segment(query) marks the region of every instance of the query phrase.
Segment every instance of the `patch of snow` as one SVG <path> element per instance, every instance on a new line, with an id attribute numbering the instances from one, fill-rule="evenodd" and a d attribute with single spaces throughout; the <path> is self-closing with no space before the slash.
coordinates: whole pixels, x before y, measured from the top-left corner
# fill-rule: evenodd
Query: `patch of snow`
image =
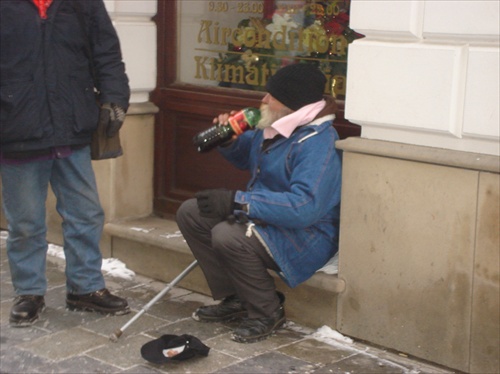
<path id="1" fill-rule="evenodd" d="M 286 323 L 286 328 L 293 331 L 307 335 L 311 335 L 313 332 L 314 331 L 310 328 L 305 327 L 297 324 L 290 320 L 287 320 Z"/>
<path id="2" fill-rule="evenodd" d="M 103 260 L 102 266 L 102 270 L 106 276 L 108 275 L 128 280 L 133 280 L 135 276 L 135 272 L 127 268 L 125 264 L 119 260 L 115 258 L 107 258 Z"/>
<path id="3" fill-rule="evenodd" d="M 132 280 L 135 276 L 135 272 L 127 268 L 125 264 L 119 260 L 115 258 L 104 258 L 102 261 L 102 267 L 101 269 L 105 276 L 107 275 L 124 279 L 128 280 Z M 48 249 L 48 255 L 58 258 L 65 259 L 63 248 L 60 246 L 52 244 L 49 244 Z"/>
<path id="4" fill-rule="evenodd" d="M 61 246 L 58 246 L 53 244 L 49 244 L 48 247 L 47 255 L 65 260 L 65 255 L 63 250 Z"/>
<path id="5" fill-rule="evenodd" d="M 338 272 L 339 252 L 337 252 L 323 267 L 316 271 L 319 272 L 323 272 L 327 274 L 333 275 L 338 274 Z"/>
<path id="6" fill-rule="evenodd" d="M 163 235 L 158 235 L 161 237 L 168 239 L 173 238 L 182 237 L 182 235 L 180 231 L 176 231 L 176 232 L 172 234 L 168 233 Z"/>
<path id="7" fill-rule="evenodd" d="M 333 342 L 337 342 L 349 344 L 353 344 L 353 340 L 350 338 L 343 335 L 337 331 L 332 329 L 328 326 L 323 326 L 310 335 L 317 340 L 322 341 L 328 344 Z"/>
<path id="8" fill-rule="evenodd" d="M 148 229 L 137 227 L 131 227 L 130 229 L 134 231 L 140 231 L 138 232 L 148 233 L 156 229 L 157 228 L 152 228 Z"/>
<path id="9" fill-rule="evenodd" d="M 323 326 L 308 336 L 310 337 L 327 344 L 349 350 L 356 353 L 359 353 L 377 360 L 377 364 L 382 367 L 393 367 L 397 368 L 399 372 L 407 374 L 416 374 L 420 372 L 414 369 L 406 367 L 390 360 L 378 357 L 376 353 L 370 353 L 368 346 L 364 349 L 358 348 L 352 339 L 343 335 L 327 326 Z"/>
<path id="10" fill-rule="evenodd" d="M 107 275 L 124 279 L 128 280 L 132 280 L 135 276 L 135 272 L 127 268 L 125 264 L 119 260 L 115 258 L 105 258 L 102 262 L 102 267 L 101 269 L 105 276 Z M 47 256 L 50 256 L 65 260 L 64 251 L 62 247 L 54 244 L 49 244 L 48 247 Z M 0 233 L 0 239 L 6 240 L 8 236 L 8 232 L 2 230 Z"/>

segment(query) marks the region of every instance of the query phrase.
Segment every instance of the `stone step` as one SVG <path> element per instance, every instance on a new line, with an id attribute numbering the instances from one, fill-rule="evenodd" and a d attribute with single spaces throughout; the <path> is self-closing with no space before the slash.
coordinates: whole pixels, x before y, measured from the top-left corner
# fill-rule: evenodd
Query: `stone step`
<path id="1" fill-rule="evenodd" d="M 163 281 L 169 282 L 183 271 L 194 259 L 174 220 L 150 216 L 146 217 L 134 218 L 107 223 L 104 228 L 105 233 L 111 237 L 111 250 L 112 256 L 124 262 L 128 268 L 139 274 Z M 286 298 L 285 306 L 287 317 L 291 320 L 307 327 L 316 328 L 326 325 L 336 329 L 337 313 L 337 297 L 345 288 L 345 282 L 337 276 L 319 272 L 296 288 L 289 288 L 274 272 L 270 272 L 275 278 L 277 288 L 285 294 Z M 210 295 L 209 289 L 201 271 L 198 266 L 178 284 L 181 287 L 205 294 Z"/>

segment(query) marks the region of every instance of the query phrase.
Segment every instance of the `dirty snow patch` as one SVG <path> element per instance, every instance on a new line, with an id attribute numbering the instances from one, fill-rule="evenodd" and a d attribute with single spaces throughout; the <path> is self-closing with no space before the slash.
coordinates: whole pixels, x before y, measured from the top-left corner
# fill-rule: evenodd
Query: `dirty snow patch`
<path id="1" fill-rule="evenodd" d="M 102 260 L 102 271 L 104 275 L 108 275 L 114 277 L 122 278 L 128 280 L 132 280 L 135 276 L 135 272 L 127 268 L 125 264 L 119 260 L 115 258 L 107 258 Z M 48 244 L 47 256 L 50 256 L 65 260 L 64 252 L 62 247 L 57 245 L 52 244 Z M 8 238 L 8 231 L 0 230 L 0 239 L 5 240 Z"/>
<path id="2" fill-rule="evenodd" d="M 58 258 L 63 259 L 65 259 L 64 251 L 63 251 L 62 247 L 56 245 L 50 244 L 49 243 L 48 248 L 47 255 Z"/>
<path id="3" fill-rule="evenodd" d="M 323 326 L 317 330 L 311 336 L 311 337 L 323 342 L 329 344 L 337 342 L 348 344 L 353 344 L 353 340 L 350 338 L 343 335 L 337 331 L 332 329 L 328 326 Z"/>
<path id="4" fill-rule="evenodd" d="M 316 271 L 319 272 L 323 272 L 327 274 L 334 275 L 338 274 L 339 256 L 339 252 L 337 252 L 323 267 Z"/>
<path id="5" fill-rule="evenodd" d="M 135 272 L 127 268 L 125 264 L 119 260 L 115 258 L 107 258 L 103 259 L 102 270 L 105 275 L 116 277 L 128 280 L 133 280 L 135 276 Z"/>
<path id="6" fill-rule="evenodd" d="M 138 227 L 131 227 L 130 229 L 134 231 L 142 232 L 144 233 L 148 233 L 156 229 L 157 228 L 149 228 L 149 229 Z"/>
<path id="7" fill-rule="evenodd" d="M 362 347 L 356 347 L 356 343 L 350 338 L 343 335 L 327 326 L 323 326 L 308 336 L 329 345 L 336 347 L 340 347 L 344 349 L 370 357 L 377 362 L 378 366 L 389 368 L 395 368 L 397 372 L 400 372 L 404 374 L 418 374 L 421 372 L 417 369 L 409 368 L 397 362 L 387 358 L 383 358 L 379 357 L 380 353 L 375 350 L 368 347 L 360 348 Z"/>
<path id="8" fill-rule="evenodd" d="M 173 233 L 162 234 L 164 235 L 159 235 L 159 236 L 167 239 L 176 238 L 182 237 L 182 233 L 179 231 L 177 231 Z"/>
<path id="9" fill-rule="evenodd" d="M 135 276 L 135 272 L 127 268 L 125 264 L 119 260 L 115 258 L 105 258 L 102 262 L 102 271 L 104 275 L 108 275 L 114 277 L 122 278 L 128 280 L 132 280 Z M 49 244 L 47 254 L 56 258 L 65 259 L 63 248 L 59 246 L 53 244 Z"/>

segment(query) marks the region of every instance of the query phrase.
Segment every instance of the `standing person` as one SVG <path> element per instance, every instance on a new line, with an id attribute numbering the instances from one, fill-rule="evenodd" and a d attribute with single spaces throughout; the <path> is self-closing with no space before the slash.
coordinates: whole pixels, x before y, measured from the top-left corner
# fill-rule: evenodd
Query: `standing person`
<path id="1" fill-rule="evenodd" d="M 4 212 L 8 223 L 7 253 L 16 297 L 10 313 L 10 323 L 14 326 L 27 326 L 35 323 L 45 306 L 44 297 L 47 287 L 45 271 L 47 250 L 45 205 L 49 183 L 57 199 L 57 211 L 61 215 L 66 263 L 67 306 L 71 309 L 94 311 L 112 314 L 124 314 L 130 312 L 127 301 L 110 293 L 105 287 L 105 282 L 101 271 L 102 257 L 99 246 L 104 220 L 104 213 L 99 201 L 90 155 L 91 134 L 97 126 L 101 104 L 109 112 L 108 135 L 118 131 L 124 119 L 130 94 L 118 38 L 102 0 L 83 1 L 55 0 L 1 0 L 0 5 L 0 73 L 1 77 L 0 168 Z M 93 69 L 99 86 L 98 106 L 94 95 Z"/>
<path id="2" fill-rule="evenodd" d="M 186 200 L 177 211 L 177 222 L 182 233 L 205 275 L 214 300 L 222 300 L 219 304 L 200 307 L 192 315 L 196 321 L 222 321 L 239 317 L 247 317 L 234 329 L 232 338 L 236 341 L 250 343 L 265 339 L 285 322 L 284 296 L 276 291 L 274 281 L 267 269 L 275 270 L 291 288 L 309 278 L 338 251 L 339 218 L 341 179 L 341 153 L 334 147 L 338 136 L 332 124 L 335 117 L 336 107 L 334 98 L 322 99 L 327 78 L 311 64 L 294 64 L 280 69 L 269 79 L 266 87 L 268 92 L 262 101 L 261 110 L 262 117 L 255 131 L 246 131 L 230 143 L 219 147 L 219 152 L 237 168 L 250 171 L 251 177 L 245 192 L 219 189 L 198 192 L 195 199 Z M 222 114 L 213 121 L 227 124 L 229 114 Z"/>

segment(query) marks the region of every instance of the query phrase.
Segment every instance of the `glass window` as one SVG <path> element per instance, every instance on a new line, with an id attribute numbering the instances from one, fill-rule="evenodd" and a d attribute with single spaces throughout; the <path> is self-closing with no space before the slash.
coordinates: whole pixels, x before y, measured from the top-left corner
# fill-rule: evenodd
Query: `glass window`
<path id="1" fill-rule="evenodd" d="M 333 94 L 342 101 L 345 97 L 348 44 L 362 36 L 349 28 L 349 12 L 350 0 L 309 1 L 299 0 L 220 1 L 194 0 L 180 0 L 179 5 L 179 69 L 178 76 L 181 83 L 246 89 L 263 91 L 267 80 L 276 70 L 285 65 L 297 63 L 307 63 L 316 64 L 326 75 L 329 83 L 325 89 L 325 94 Z"/>

